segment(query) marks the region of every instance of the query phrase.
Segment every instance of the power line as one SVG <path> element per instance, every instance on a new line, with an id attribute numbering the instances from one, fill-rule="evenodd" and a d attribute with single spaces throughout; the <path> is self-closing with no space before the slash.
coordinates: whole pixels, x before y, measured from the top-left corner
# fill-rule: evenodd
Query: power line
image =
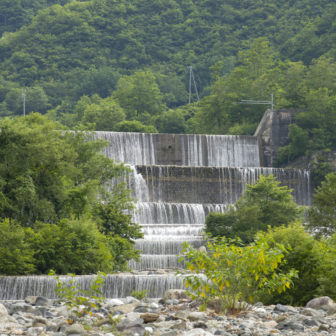
<path id="1" fill-rule="evenodd" d="M 238 104 L 258 104 L 267 105 L 271 105 L 271 108 L 273 111 L 274 107 L 274 96 L 272 92 L 270 101 L 265 101 L 249 100 L 240 100 L 242 101 L 235 103 Z"/>
<path id="2" fill-rule="evenodd" d="M 189 70 L 189 104 L 191 103 L 192 95 L 192 84 L 194 85 L 194 89 L 196 94 L 197 100 L 198 101 L 200 100 L 195 79 L 193 71 L 192 66 L 188 66 Z"/>
<path id="3" fill-rule="evenodd" d="M 24 89 L 22 89 L 22 93 L 21 98 L 22 96 L 23 110 L 23 115 L 25 118 L 26 112 L 26 92 L 25 94 L 26 90 Z"/>

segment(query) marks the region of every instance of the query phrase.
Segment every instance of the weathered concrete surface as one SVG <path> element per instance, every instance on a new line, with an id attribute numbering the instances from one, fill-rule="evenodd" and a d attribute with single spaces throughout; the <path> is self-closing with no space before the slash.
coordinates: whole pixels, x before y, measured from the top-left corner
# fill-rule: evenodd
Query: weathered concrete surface
<path id="1" fill-rule="evenodd" d="M 279 147 L 286 146 L 289 142 L 289 125 L 295 122 L 295 114 L 299 112 L 299 110 L 274 110 L 268 109 L 265 113 L 254 135 L 254 136 L 258 137 L 259 141 L 261 157 L 261 165 L 265 167 L 274 167 L 276 164 L 276 159 Z"/>
<path id="2" fill-rule="evenodd" d="M 261 175 L 267 176 L 273 174 L 282 184 L 294 189 L 293 194 L 294 198 L 298 204 L 309 205 L 311 197 L 309 175 L 307 171 L 295 169 L 269 168 L 248 168 L 218 167 L 199 167 L 143 165 L 136 167 L 137 172 L 141 174 L 145 180 L 148 187 L 150 202 L 157 202 L 191 203 L 212 204 L 231 204 L 237 201 L 243 192 L 247 184 L 252 184 L 256 183 Z"/>

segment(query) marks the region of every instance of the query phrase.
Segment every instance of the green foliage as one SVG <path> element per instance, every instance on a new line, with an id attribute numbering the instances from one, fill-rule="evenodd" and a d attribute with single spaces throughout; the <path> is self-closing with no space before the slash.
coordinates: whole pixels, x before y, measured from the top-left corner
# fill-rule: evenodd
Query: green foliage
<path id="1" fill-rule="evenodd" d="M 125 119 L 125 114 L 123 110 L 115 100 L 110 97 L 105 99 L 101 99 L 98 104 L 96 103 L 86 106 L 83 113 L 82 123 L 87 124 L 91 124 L 95 125 L 94 129 L 98 131 L 113 131 L 117 129 L 117 125 Z"/>
<path id="2" fill-rule="evenodd" d="M 156 133 L 158 132 L 156 128 L 154 126 L 150 125 L 149 126 L 145 125 L 139 121 L 135 120 L 131 120 L 133 121 L 125 121 L 118 123 L 117 128 L 116 126 L 116 131 L 123 132 L 130 132 L 149 133 Z"/>
<path id="3" fill-rule="evenodd" d="M 76 280 L 74 274 L 69 274 L 71 280 L 61 280 L 59 276 L 57 276 L 55 271 L 51 270 L 48 275 L 53 276 L 56 281 L 55 291 L 61 301 L 65 303 L 69 312 L 76 318 L 68 320 L 68 323 L 71 324 L 75 323 L 79 318 L 84 317 L 88 315 L 92 316 L 92 312 L 99 307 L 99 303 L 101 303 L 104 299 L 102 291 L 102 288 L 105 282 L 105 274 L 101 272 L 98 272 L 97 276 L 91 281 L 90 288 L 86 290 L 81 289 L 79 284 Z"/>
<path id="4" fill-rule="evenodd" d="M 139 291 L 136 290 L 132 292 L 131 295 L 132 296 L 139 300 L 141 300 L 145 298 L 146 298 L 147 294 L 148 294 L 148 290 L 145 290 Z"/>
<path id="5" fill-rule="evenodd" d="M 155 123 L 156 127 L 160 133 L 174 133 L 178 134 L 181 133 L 185 133 L 185 119 L 182 111 L 178 110 L 170 110 L 168 111 L 163 113 L 156 119 Z"/>
<path id="6" fill-rule="evenodd" d="M 16 219 L 23 226 L 33 225 L 35 221 L 56 222 L 61 218 L 74 216 L 78 218 L 83 214 L 88 211 L 99 193 L 105 193 L 104 184 L 113 177 L 121 175 L 126 169 L 121 165 L 116 165 L 111 161 L 98 152 L 103 146 L 102 142 L 87 141 L 89 136 L 80 132 L 60 132 L 61 126 L 38 114 L 32 114 L 25 118 L 7 119 L 0 120 L 0 154 L 2 158 L 0 165 L 0 196 L 2 200 L 0 211 L 0 217 Z"/>
<path id="7" fill-rule="evenodd" d="M 320 252 L 323 257 L 322 261 L 319 265 L 319 277 L 318 279 L 319 283 L 319 287 L 317 291 L 318 295 L 329 296 L 335 300 L 336 298 L 336 292 L 334 284 L 336 280 L 336 237 L 335 232 L 330 238 L 322 240 L 320 243 Z"/>
<path id="8" fill-rule="evenodd" d="M 0 222 L 0 261 L 1 259 L 0 268 L 0 274 L 3 275 L 29 274 L 35 271 L 33 251 L 30 247 L 25 240 L 25 234 L 24 229 L 13 221 L 10 222 L 9 219 L 1 219 Z"/>
<path id="9" fill-rule="evenodd" d="M 148 123 L 150 117 L 163 111 L 165 108 L 162 102 L 162 96 L 153 73 L 149 71 L 137 71 L 131 76 L 125 76 L 121 77 L 114 92 L 114 96 L 121 106 L 126 112 L 127 118 L 131 120 L 136 119 L 145 123 Z"/>
<path id="10" fill-rule="evenodd" d="M 254 243 L 243 247 L 238 245 L 239 242 L 230 240 L 223 238 L 208 242 L 206 252 L 197 250 L 187 244 L 184 245 L 181 259 L 185 262 L 186 268 L 195 274 L 185 276 L 185 286 L 191 290 L 190 293 L 191 297 L 200 299 L 205 303 L 210 302 L 216 298 L 220 303 L 218 311 L 233 311 L 236 309 L 243 309 L 248 302 L 254 303 L 264 293 L 271 293 L 274 291 L 282 292 L 291 287 L 292 281 L 291 279 L 297 275 L 293 269 L 285 273 L 278 271 L 287 249 L 282 245 L 275 242 L 272 248 L 261 235 L 256 238 Z"/>
<path id="11" fill-rule="evenodd" d="M 248 185 L 241 198 L 225 213 L 209 214 L 206 219 L 206 232 L 213 236 L 224 236 L 228 238 L 232 238 L 239 237 L 245 243 L 253 241 L 255 235 L 259 230 L 266 231 L 268 227 L 275 227 L 288 224 L 299 219 L 303 212 L 302 207 L 296 205 L 291 194 L 291 190 L 284 186 L 279 186 L 280 182 L 277 181 L 273 175 L 266 177 L 262 175 L 255 185 Z"/>
<path id="12" fill-rule="evenodd" d="M 333 172 L 326 175 L 325 181 L 322 182 L 321 186 L 317 188 L 316 192 L 313 197 L 313 202 L 312 206 L 308 209 L 308 226 L 317 236 L 326 235 L 330 235 L 334 233 L 336 229 L 336 216 L 335 212 L 336 202 L 336 176 Z"/>
<path id="13" fill-rule="evenodd" d="M 132 207 L 132 200 L 124 184 L 120 183 L 111 188 L 111 178 L 125 176 L 129 170 L 121 164 L 116 164 L 99 152 L 105 143 L 92 141 L 92 135 L 84 132 L 69 132 L 62 130 L 62 126 L 38 114 L 31 114 L 25 118 L 5 119 L 0 120 L 0 154 L 2 158 L 0 165 L 0 216 L 3 229 L 3 239 L 1 243 L 0 252 L 7 260 L 0 271 L 8 274 L 45 273 L 50 269 L 55 269 L 57 273 L 89 274 L 101 270 L 108 271 L 126 269 L 128 260 L 139 257 L 139 252 L 134 250 L 134 239 L 142 236 L 139 226 L 131 222 L 131 216 L 127 213 Z M 91 100 L 103 101 L 98 97 L 93 97 Z M 83 98 L 81 104 L 87 101 Z M 11 246 L 5 246 L 11 241 Z"/>
<path id="14" fill-rule="evenodd" d="M 174 0 L 165 1 L 153 0 L 150 5 L 141 1 L 122 0 L 112 4 L 103 0 L 85 0 L 79 1 L 57 0 L 52 1 L 34 0 L 3 0 L 0 6 L 0 101 L 0 115 L 11 115 L 21 113 L 21 87 L 27 87 L 27 112 L 38 111 L 44 114 L 49 108 L 56 115 L 58 120 L 72 127 L 80 121 L 67 118 L 81 97 L 97 94 L 103 98 L 114 96 L 127 114 L 127 120 L 137 119 L 147 125 L 154 125 L 153 116 L 165 111 L 165 105 L 173 109 L 188 102 L 188 65 L 192 65 L 195 71 L 195 78 L 201 96 L 209 96 L 201 102 L 202 108 L 190 120 L 187 129 L 202 133 L 252 133 L 264 110 L 263 106 L 234 105 L 240 99 L 268 99 L 271 92 L 275 94 L 276 107 L 306 107 L 306 98 L 316 94 L 320 88 L 329 87 L 333 71 L 327 72 L 326 61 L 315 68 L 313 75 L 301 80 L 306 74 L 306 69 L 314 60 L 329 58 L 333 63 L 336 55 L 334 32 L 335 4 L 329 0 L 300 0 L 293 3 L 271 0 L 263 4 L 250 0 L 242 2 L 216 0 L 201 2 Z M 97 109 L 87 117 L 98 125 Z M 166 124 L 164 132 L 172 128 Z"/>
<path id="15" fill-rule="evenodd" d="M 308 142 L 308 131 L 304 130 L 294 123 L 289 126 L 289 132 L 291 143 L 288 145 L 280 148 L 278 154 L 278 161 L 281 165 L 281 163 L 287 163 L 295 159 L 300 156 L 305 154 Z"/>
<path id="16" fill-rule="evenodd" d="M 304 305 L 312 298 L 318 295 L 318 291 L 321 291 L 319 280 L 321 273 L 320 268 L 325 262 L 324 244 L 317 241 L 309 234 L 305 232 L 303 227 L 299 222 L 288 226 L 283 226 L 276 228 L 270 229 L 264 235 L 267 242 L 272 246 L 276 243 L 286 246 L 286 251 L 284 257 L 285 262 L 279 266 L 279 270 L 284 273 L 288 272 L 292 269 L 296 269 L 298 273 L 298 277 L 293 280 L 293 286 L 285 292 L 279 294 L 275 292 L 270 295 L 266 295 L 262 300 L 268 304 L 279 303 L 293 305 Z M 323 295 L 329 295 L 324 292 Z"/>
<path id="17" fill-rule="evenodd" d="M 27 239 L 34 253 L 35 263 L 37 272 L 41 274 L 46 274 L 50 269 L 54 269 L 58 274 L 66 274 L 70 272 L 77 274 L 91 274 L 100 270 L 108 272 L 113 269 L 114 257 L 113 252 L 110 247 L 109 239 L 98 230 L 93 222 L 88 220 L 64 220 L 59 223 L 54 224 L 40 223 L 36 223 L 34 227 L 34 232 L 31 232 Z"/>

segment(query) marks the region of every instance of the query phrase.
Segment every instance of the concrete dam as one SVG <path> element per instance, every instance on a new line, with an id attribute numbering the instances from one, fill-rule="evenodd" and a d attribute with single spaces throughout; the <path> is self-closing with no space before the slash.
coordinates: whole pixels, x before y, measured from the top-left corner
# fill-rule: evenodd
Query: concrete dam
<path id="1" fill-rule="evenodd" d="M 141 262 L 130 261 L 129 267 L 139 272 L 135 274 L 128 273 L 108 275 L 105 283 L 104 296 L 109 297 L 125 297 L 135 290 L 149 290 L 148 297 L 160 297 L 168 288 L 182 288 L 183 284 L 182 279 L 172 274 L 157 274 L 157 269 L 173 269 L 183 266 L 179 264 L 178 258 L 183 242 L 187 242 L 198 248 L 204 243 L 202 234 L 206 216 L 210 211 L 223 212 L 241 196 L 247 184 L 256 183 L 260 176 L 273 174 L 282 184 L 292 188 L 295 201 L 299 204 L 309 205 L 311 201 L 310 173 L 305 170 L 261 167 L 263 154 L 260 149 L 258 138 L 253 136 L 160 134 L 104 132 L 95 132 L 94 138 L 106 140 L 108 144 L 103 153 L 110 158 L 130 165 L 132 170 L 127 182 L 137 202 L 132 219 L 143 227 L 144 238 L 136 241 L 136 248 L 141 249 Z M 0 277 L 0 299 L 21 299 L 28 295 L 42 295 L 54 298 L 54 280 L 46 276 L 26 276 L 24 277 Z M 77 276 L 83 288 L 88 287 L 93 276 Z"/>

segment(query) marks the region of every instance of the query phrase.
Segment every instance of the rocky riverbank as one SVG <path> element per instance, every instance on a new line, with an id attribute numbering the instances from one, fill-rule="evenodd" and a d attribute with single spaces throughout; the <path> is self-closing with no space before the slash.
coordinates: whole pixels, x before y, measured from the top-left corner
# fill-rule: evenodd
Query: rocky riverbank
<path id="1" fill-rule="evenodd" d="M 18 301 L 1 301 L 0 308 L 0 336 L 9 335 L 48 336 L 81 336 L 85 335 L 98 336 L 110 336 L 125 335 L 129 336 L 162 335 L 168 336 L 229 335 L 243 336 L 300 335 L 336 335 L 336 304 L 330 299 L 326 297 L 312 300 L 303 308 L 280 305 L 265 306 L 259 303 L 242 312 L 232 315 L 220 315 L 210 309 L 200 312 L 197 302 L 188 299 L 183 290 L 168 290 L 162 299 L 148 299 L 138 300 L 133 297 L 128 297 L 124 299 L 107 299 L 90 314 L 79 317 L 75 312 L 57 300 L 52 300 L 42 297 L 28 297 L 24 300 Z"/>

